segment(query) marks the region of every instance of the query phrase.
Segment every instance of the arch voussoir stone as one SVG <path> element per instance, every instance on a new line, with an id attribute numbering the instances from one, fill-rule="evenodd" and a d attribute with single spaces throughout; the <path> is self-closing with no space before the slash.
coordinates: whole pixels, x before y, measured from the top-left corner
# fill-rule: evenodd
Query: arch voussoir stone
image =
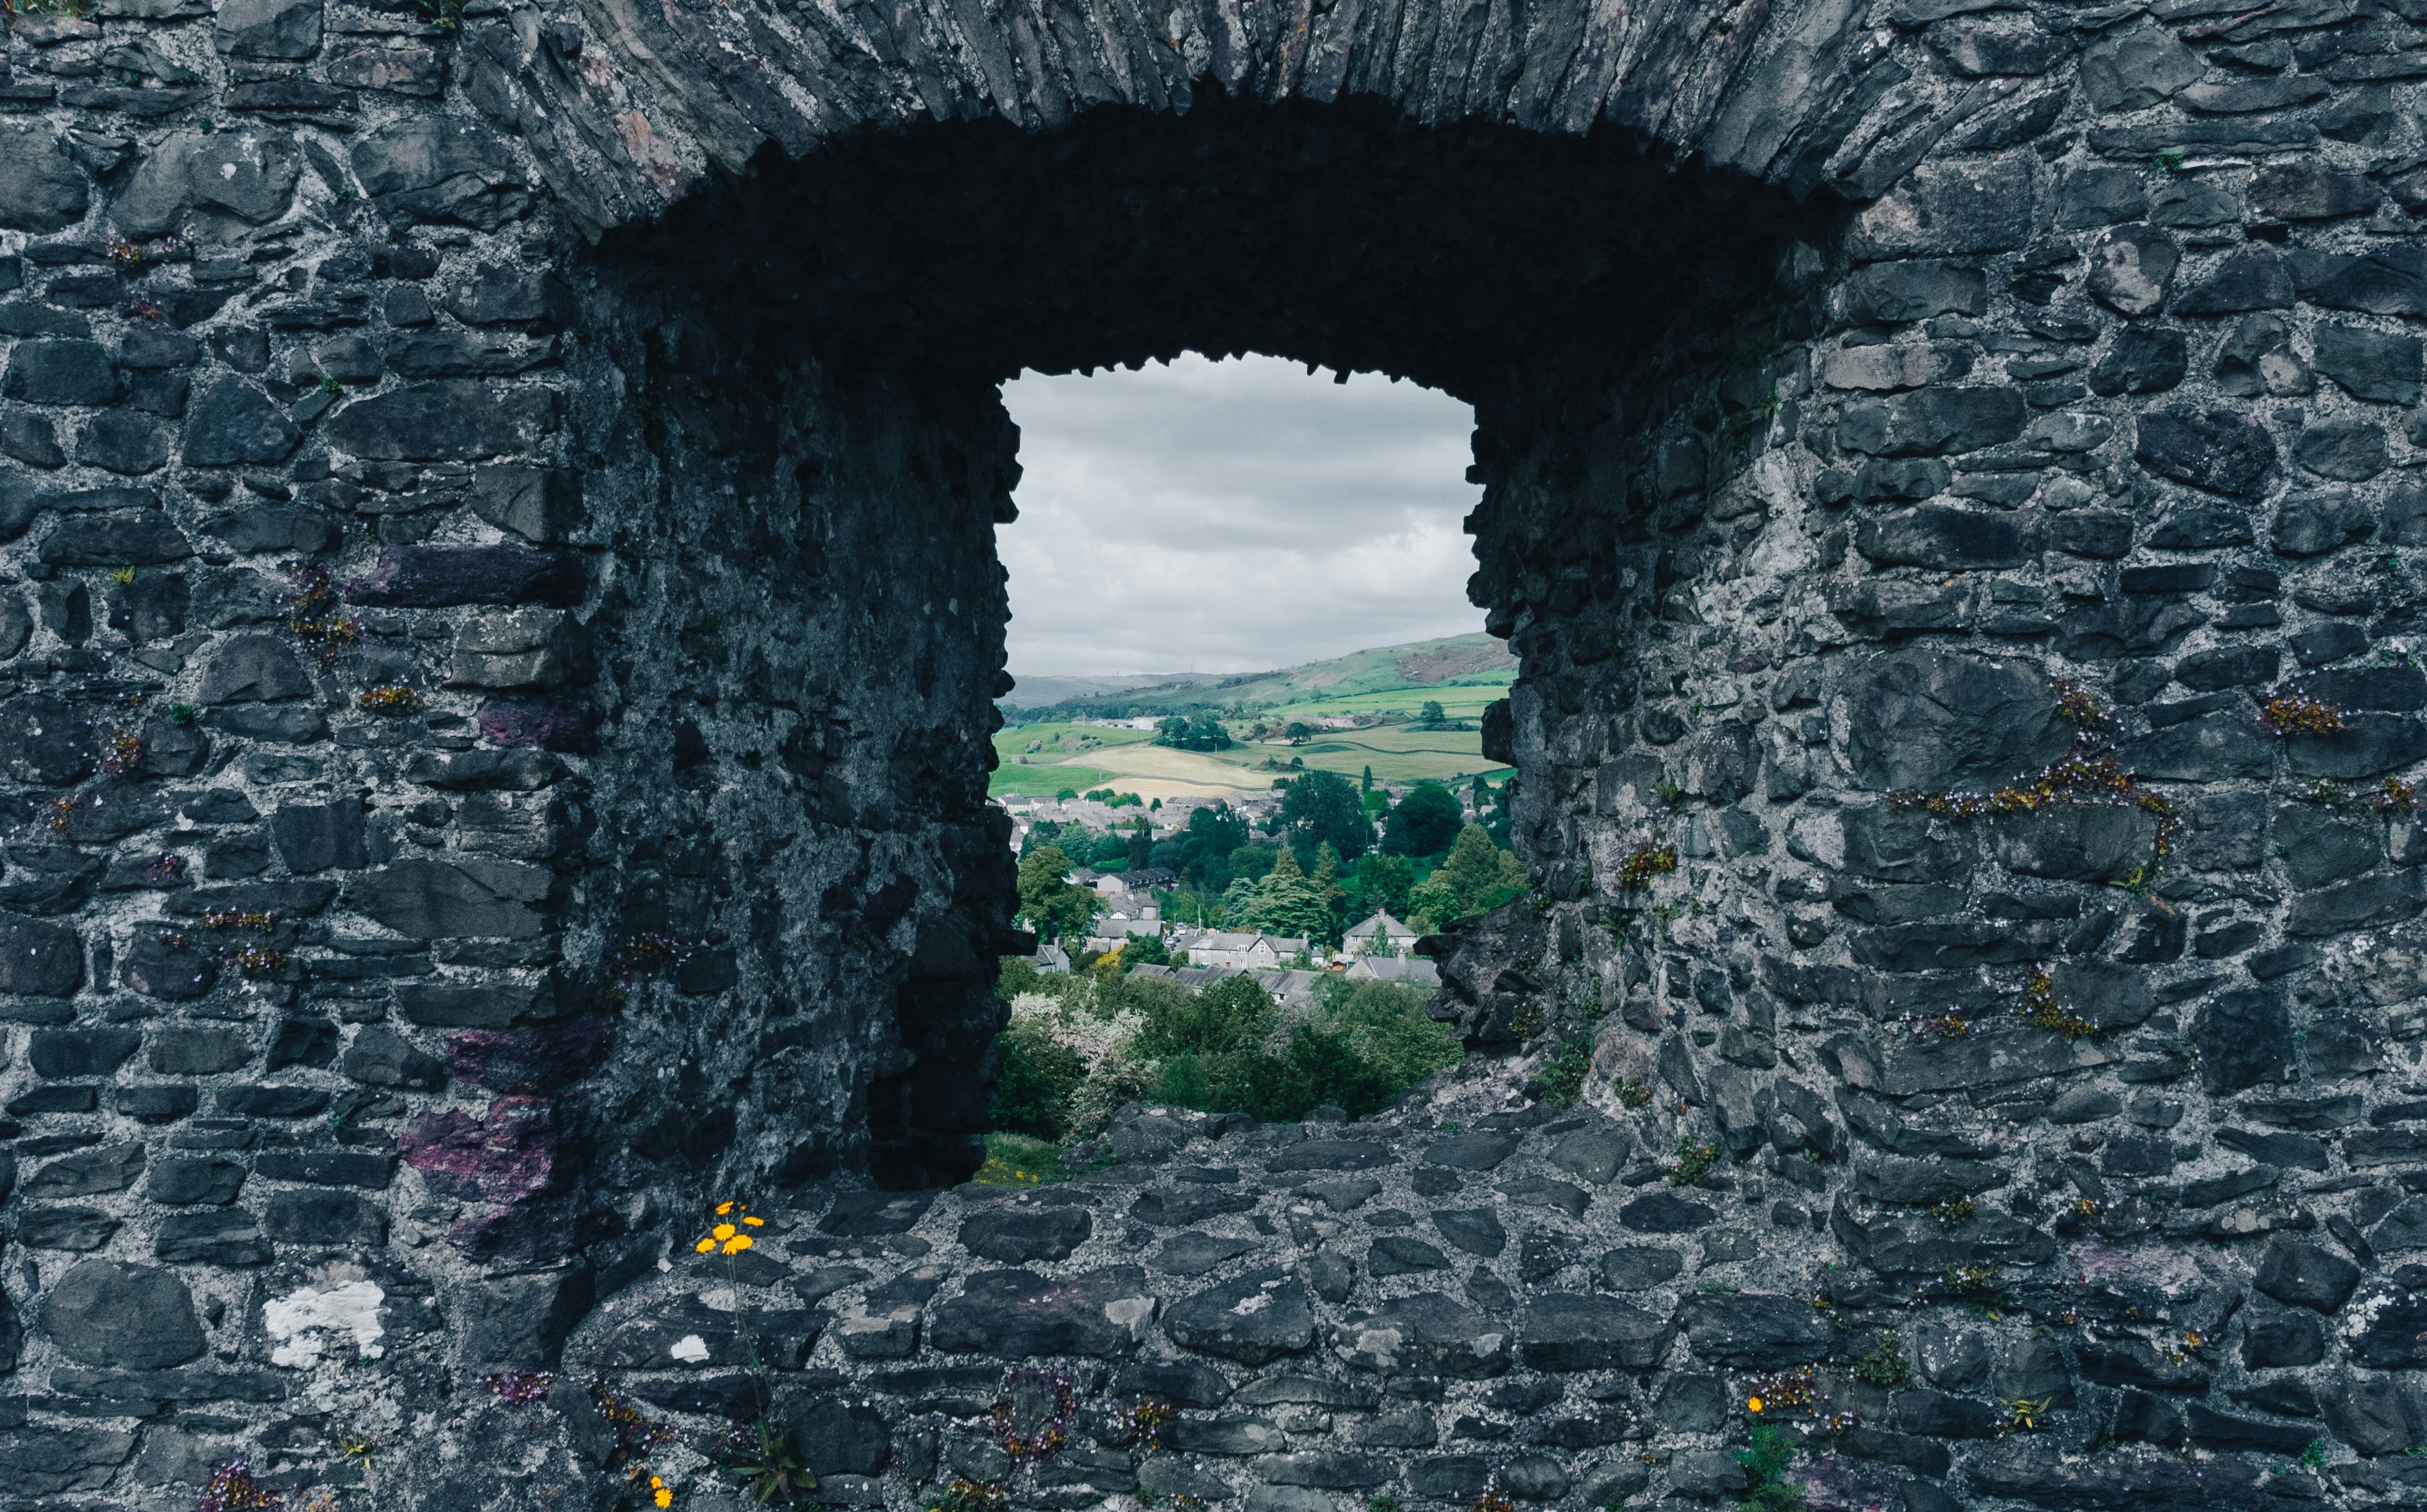
<path id="1" fill-rule="evenodd" d="M 929 1509 L 1176 1499 L 1296 1512 L 1362 1501 L 1711 1505 L 1763 1493 L 1735 1452 L 1775 1425 L 1816 1506 L 2409 1505 L 2427 1429 L 2421 669 L 2422 384 L 2419 17 L 2394 8 L 1718 0 L 1570 4 L 503 4 L 102 0 L 10 18 L 0 114 L 0 1474 L 43 1504 L 555 1507 L 728 1501 L 731 1424 L 763 1423 L 830 1504 Z M 1007 819 L 985 801 L 1008 608 L 993 543 L 1018 472 L 1003 380 L 1249 350 L 1432 383 L 1474 406 L 1474 600 L 1523 669 L 1484 739 L 1516 771 L 1513 835 L 1533 895 L 1429 942 L 1469 1064 L 1354 1127 L 1131 1108 L 1049 1189 L 975 1189 L 1016 902 Z M 700 1253 L 728 1198 L 750 1250 Z"/>

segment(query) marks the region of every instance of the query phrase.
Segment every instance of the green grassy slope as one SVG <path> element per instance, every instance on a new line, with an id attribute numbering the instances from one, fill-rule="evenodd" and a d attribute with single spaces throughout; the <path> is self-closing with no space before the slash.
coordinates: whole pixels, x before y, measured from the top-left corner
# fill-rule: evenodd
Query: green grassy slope
<path id="1" fill-rule="evenodd" d="M 1135 708 L 1140 713 L 1174 712 L 1207 707 L 1319 712 L 1381 711 L 1403 707 L 1411 714 L 1424 699 L 1439 699 L 1451 714 L 1471 717 L 1498 696 L 1515 675 L 1515 663 L 1501 642 L 1480 633 L 1358 651 L 1340 658 L 1264 673 L 1164 684 L 1071 700 L 1053 707 L 1052 712 L 1079 716 L 1101 707 Z"/>

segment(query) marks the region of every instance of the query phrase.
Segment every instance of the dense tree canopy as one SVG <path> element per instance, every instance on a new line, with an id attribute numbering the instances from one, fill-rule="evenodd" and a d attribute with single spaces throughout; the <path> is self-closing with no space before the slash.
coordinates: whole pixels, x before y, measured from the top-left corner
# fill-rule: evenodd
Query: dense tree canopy
<path id="1" fill-rule="evenodd" d="M 1048 844 L 1033 850 L 1020 860 L 1018 872 L 1021 915 L 1044 938 L 1083 937 L 1089 923 L 1103 907 L 1101 900 L 1094 890 L 1064 880 L 1073 865 L 1070 856 L 1056 845 Z"/>
<path id="2" fill-rule="evenodd" d="M 1437 783 L 1421 783 L 1410 791 L 1391 811 L 1385 823 L 1382 849 L 1389 854 L 1405 856 L 1432 856 L 1450 849 L 1463 823 L 1463 810 L 1456 796 Z"/>
<path id="3" fill-rule="evenodd" d="M 1218 714 L 1211 710 L 1201 710 L 1192 716 L 1170 716 L 1159 721 L 1154 743 L 1186 750 L 1206 751 L 1229 749 L 1233 741 Z"/>
<path id="4" fill-rule="evenodd" d="M 1484 913 L 1523 895 L 1529 886 L 1525 870 L 1513 854 L 1498 848 L 1483 826 L 1470 825 L 1461 831 L 1442 865 L 1410 890 L 1409 905 L 1413 917 L 1409 921 L 1428 930 L 1439 930 L 1454 920 Z"/>
<path id="5" fill-rule="evenodd" d="M 1355 785 L 1338 773 L 1315 769 L 1289 781 L 1284 789 L 1281 819 L 1294 837 L 1310 848 L 1328 841 L 1344 860 L 1354 861 L 1364 854 L 1371 844 L 1372 827 Z"/>

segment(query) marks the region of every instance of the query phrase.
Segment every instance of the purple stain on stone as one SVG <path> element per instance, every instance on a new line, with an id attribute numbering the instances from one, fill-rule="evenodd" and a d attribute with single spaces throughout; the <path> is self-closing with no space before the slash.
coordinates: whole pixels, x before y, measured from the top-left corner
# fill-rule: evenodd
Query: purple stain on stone
<path id="1" fill-rule="evenodd" d="M 610 1027 L 600 1019 L 583 1018 L 554 1025 L 515 1029 L 458 1031 L 448 1037 L 448 1066 L 457 1079 L 492 1091 L 536 1093 L 555 1092 L 587 1076 L 606 1060 L 611 1038 Z"/>
<path id="2" fill-rule="evenodd" d="M 549 702 L 498 699 L 484 704 L 476 717 L 482 737 L 500 746 L 533 746 L 559 753 L 584 754 L 597 750 L 599 715 L 594 707 L 579 701 Z"/>
<path id="3" fill-rule="evenodd" d="M 552 1098 L 510 1093 L 494 1100 L 484 1120 L 478 1121 L 455 1110 L 416 1118 L 399 1138 L 398 1148 L 407 1163 L 425 1173 L 432 1186 L 452 1196 L 514 1203 L 549 1191 L 566 1178 L 578 1162 L 574 1130 Z"/>

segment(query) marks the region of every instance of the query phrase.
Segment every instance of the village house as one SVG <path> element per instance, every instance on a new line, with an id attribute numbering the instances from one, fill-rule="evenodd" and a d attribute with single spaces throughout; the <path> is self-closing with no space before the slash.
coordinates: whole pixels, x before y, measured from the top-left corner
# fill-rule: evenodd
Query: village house
<path id="1" fill-rule="evenodd" d="M 1344 974 L 1348 980 L 1380 980 L 1428 988 L 1439 987 L 1441 979 L 1436 962 L 1419 957 L 1365 955 L 1359 958 Z"/>
<path id="2" fill-rule="evenodd" d="M 1308 1011 L 1319 1005 L 1318 988 L 1330 973 L 1319 970 L 1296 969 L 1246 971 L 1230 967 L 1144 966 L 1134 968 L 1132 974 L 1165 976 L 1196 991 L 1202 991 L 1226 979 L 1245 975 L 1254 981 L 1284 1007 Z"/>
<path id="3" fill-rule="evenodd" d="M 1161 937 L 1162 924 L 1158 919 L 1151 917 L 1133 917 L 1118 913 L 1099 917 L 1091 925 L 1086 948 L 1099 951 L 1107 951 L 1119 947 L 1133 937 Z"/>
<path id="4" fill-rule="evenodd" d="M 1154 893 L 1172 888 L 1177 883 L 1177 875 L 1167 869 L 1148 868 L 1115 873 L 1089 872 L 1085 883 L 1113 904 L 1136 903 L 1148 910 L 1144 917 L 1155 917 Z M 1087 869 L 1075 869 L 1069 880 L 1081 882 L 1080 872 Z"/>
<path id="5" fill-rule="evenodd" d="M 1349 927 L 1344 936 L 1344 952 L 1352 957 L 1406 955 L 1419 936 L 1415 929 L 1384 912 L 1378 912 Z"/>
<path id="6" fill-rule="evenodd" d="M 1294 959 L 1309 951 L 1310 942 L 1304 937 L 1216 932 L 1209 931 L 1188 938 L 1177 947 L 1185 951 L 1190 966 L 1224 967 L 1232 970 L 1272 970 L 1285 968 Z"/>

